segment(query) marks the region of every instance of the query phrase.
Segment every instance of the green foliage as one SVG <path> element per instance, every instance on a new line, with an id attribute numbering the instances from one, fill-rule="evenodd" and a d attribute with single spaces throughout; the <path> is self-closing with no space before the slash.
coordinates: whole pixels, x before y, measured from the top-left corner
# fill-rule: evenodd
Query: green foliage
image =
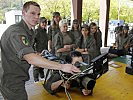
<path id="1" fill-rule="evenodd" d="M 121 0 L 120 5 L 120 18 L 119 16 L 120 20 L 124 20 L 126 23 L 133 22 L 133 12 L 132 14 L 133 8 L 130 8 L 128 4 L 124 2 L 126 1 L 125 0 Z M 111 0 L 110 7 L 110 19 L 116 19 L 114 20 L 118 19 L 118 0 Z"/>
<path id="2" fill-rule="evenodd" d="M 41 16 L 45 16 L 46 18 L 50 20 L 52 17 L 52 13 L 56 11 L 60 12 L 63 19 L 64 18 L 69 18 L 70 20 L 71 14 L 71 0 L 31 0 L 40 4 L 41 8 Z M 82 20 L 84 21 L 99 20 L 100 3 L 100 0 L 83 0 L 82 11 Z M 0 0 L 0 21 L 3 20 L 4 20 L 4 13 L 9 10 L 12 9 L 21 9 L 23 4 L 21 4 L 27 1 L 32 1 L 30 0 Z M 133 6 L 131 9 L 126 3 L 125 5 L 124 1 L 128 1 L 132 2 L 129 0 L 120 0 L 120 18 L 121 20 L 125 20 L 125 22 L 133 22 L 133 15 L 132 10 L 133 12 Z M 113 19 L 118 19 L 118 0 L 109 0 L 111 1 L 110 6 L 110 20 Z"/>
<path id="3" fill-rule="evenodd" d="M 12 9 L 16 9 L 20 10 L 22 7 L 22 0 L 0 0 L 0 21 L 2 21 L 6 18 L 4 18 L 5 12 L 6 12 Z"/>
<path id="4" fill-rule="evenodd" d="M 41 8 L 41 16 L 45 16 L 46 18 L 50 20 L 52 17 L 52 13 L 56 11 L 60 12 L 63 19 L 64 18 L 70 18 L 71 14 L 70 12 L 71 6 L 71 1 L 69 0 L 64 0 L 66 1 L 62 0 L 31 0 L 33 1 L 35 1 L 40 4 Z M 24 0 L 26 1 L 30 1 L 30 0 Z"/>
<path id="5" fill-rule="evenodd" d="M 0 10 L 0 21 L 4 20 L 4 18 L 2 10 Z"/>
<path id="6" fill-rule="evenodd" d="M 125 5 L 126 6 L 122 6 L 120 12 L 120 19 L 125 20 L 126 23 L 133 22 L 133 12 L 132 14 L 133 8 L 129 8 L 129 7 Z"/>
<path id="7" fill-rule="evenodd" d="M 110 17 L 111 21 L 113 19 L 118 19 L 118 3 L 114 1 L 117 1 L 115 0 L 111 0 L 110 7 Z"/>
<path id="8" fill-rule="evenodd" d="M 83 9 L 82 17 L 84 21 L 94 20 L 98 20 L 99 18 L 99 13 L 100 9 L 99 11 L 100 6 L 99 3 L 100 5 L 99 1 L 101 0 L 83 0 L 83 5 L 82 9 L 83 7 L 82 11 Z"/>

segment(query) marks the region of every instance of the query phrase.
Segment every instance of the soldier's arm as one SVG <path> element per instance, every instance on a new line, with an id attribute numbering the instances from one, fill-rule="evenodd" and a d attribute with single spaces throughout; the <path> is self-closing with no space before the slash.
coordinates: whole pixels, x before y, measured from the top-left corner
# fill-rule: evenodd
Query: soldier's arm
<path id="1" fill-rule="evenodd" d="M 31 46 L 29 41 L 26 35 L 21 33 L 21 34 L 18 32 L 13 32 L 17 34 L 11 34 L 10 40 L 13 47 L 14 52 L 15 51 L 18 58 L 18 59 L 23 60 L 25 60 L 30 64 L 44 68 L 52 69 L 61 70 L 65 72 L 73 73 L 74 72 L 79 72 L 79 69 L 78 69 L 70 64 L 58 64 L 60 63 L 50 61 L 44 58 L 39 55 L 35 54 L 35 52 Z"/>
<path id="2" fill-rule="evenodd" d="M 50 69 L 61 70 L 65 72 L 71 73 L 76 72 L 80 72 L 79 69 L 78 69 L 74 66 L 70 64 L 60 64 L 56 62 L 50 61 L 42 57 L 41 56 L 34 53 L 28 53 L 30 54 L 26 54 L 23 56 L 23 60 L 24 59 L 30 64 L 40 67 Z"/>
<path id="3" fill-rule="evenodd" d="M 48 50 L 51 51 L 52 45 L 52 41 L 50 40 L 48 40 Z"/>

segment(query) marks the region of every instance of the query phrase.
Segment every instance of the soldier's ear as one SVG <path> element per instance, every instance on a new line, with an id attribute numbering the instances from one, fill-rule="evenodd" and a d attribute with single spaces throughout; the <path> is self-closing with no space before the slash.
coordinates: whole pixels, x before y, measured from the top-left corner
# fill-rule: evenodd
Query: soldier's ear
<path id="1" fill-rule="evenodd" d="M 24 8 L 22 11 L 22 15 L 25 16 L 26 12 L 26 10 Z"/>
<path id="2" fill-rule="evenodd" d="M 22 14 L 24 17 L 25 13 L 24 15 L 24 10 L 22 10 Z"/>

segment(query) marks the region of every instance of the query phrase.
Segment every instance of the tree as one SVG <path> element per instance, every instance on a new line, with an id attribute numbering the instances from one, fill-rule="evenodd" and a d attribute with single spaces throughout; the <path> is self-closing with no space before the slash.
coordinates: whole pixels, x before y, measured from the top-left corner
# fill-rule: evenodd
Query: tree
<path id="1" fill-rule="evenodd" d="M 5 18 L 4 19 L 5 13 L 6 12 L 12 9 L 19 9 L 19 11 L 22 7 L 22 0 L 0 0 L 0 21 L 3 21 Z"/>
<path id="2" fill-rule="evenodd" d="M 118 2 L 117 4 L 116 0 L 111 0 L 110 7 L 110 14 L 109 18 L 112 20 L 113 19 L 118 19 Z"/>
<path id="3" fill-rule="evenodd" d="M 71 0 L 33 0 L 32 1 L 36 1 L 41 7 L 41 16 L 45 16 L 46 18 L 50 20 L 52 17 L 52 13 L 56 11 L 60 12 L 63 19 L 64 18 L 71 18 Z M 100 0 L 83 0 L 82 18 L 84 22 L 85 21 L 91 20 L 95 21 L 99 20 L 100 3 Z M 3 20 L 4 20 L 4 13 L 12 9 L 22 9 L 22 3 L 27 1 L 31 1 L 31 0 L 0 0 L 0 21 Z M 133 22 L 133 12 L 132 14 L 133 8 L 130 8 L 127 4 L 123 3 L 126 1 L 130 2 L 133 0 L 121 0 L 120 5 L 121 3 L 120 12 L 120 18 L 121 20 L 125 20 L 127 22 Z M 118 0 L 109 0 L 111 1 L 110 6 L 110 19 L 118 19 Z"/>
<path id="4" fill-rule="evenodd" d="M 71 8 L 70 1 L 71 0 L 64 0 L 66 1 L 62 0 L 32 0 L 35 1 L 40 4 L 41 8 L 41 16 L 45 16 L 46 18 L 50 20 L 52 17 L 52 13 L 56 11 L 60 12 L 62 17 L 62 18 L 66 18 L 71 16 L 70 13 L 70 8 L 71 10 L 70 6 Z M 31 1 L 29 0 L 24 0 L 27 1 Z"/>
<path id="5" fill-rule="evenodd" d="M 120 5 L 120 20 L 124 20 L 126 23 L 133 22 L 133 12 L 132 14 L 133 8 L 130 8 L 127 2 L 126 4 L 124 0 L 121 0 Z M 118 2 L 115 0 L 111 0 L 110 9 L 110 19 L 113 19 L 117 20 L 118 18 Z"/>
<path id="6" fill-rule="evenodd" d="M 4 11 L 0 10 L 0 21 L 4 20 L 4 17 L 3 12 Z"/>
<path id="7" fill-rule="evenodd" d="M 99 0 L 83 0 L 83 10 L 82 8 L 83 12 L 83 16 L 82 16 L 84 21 L 93 20 L 98 20 L 99 18 L 99 14 L 100 8 L 99 10 L 100 6 L 99 3 L 100 5 Z"/>

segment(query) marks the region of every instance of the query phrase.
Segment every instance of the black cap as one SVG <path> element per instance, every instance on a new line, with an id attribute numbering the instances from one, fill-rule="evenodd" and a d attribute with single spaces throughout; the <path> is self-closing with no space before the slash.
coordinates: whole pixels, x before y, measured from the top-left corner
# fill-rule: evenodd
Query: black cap
<path id="1" fill-rule="evenodd" d="M 89 26 L 85 24 L 84 24 L 80 27 L 83 28 L 89 29 Z"/>
<path id="2" fill-rule="evenodd" d="M 44 17 L 40 17 L 40 22 L 47 22 L 47 19 Z"/>
<path id="3" fill-rule="evenodd" d="M 60 13 L 58 12 L 53 12 L 53 17 L 56 16 L 60 16 Z"/>
<path id="4" fill-rule="evenodd" d="M 78 19 L 74 19 L 73 22 L 74 23 L 78 23 Z"/>

